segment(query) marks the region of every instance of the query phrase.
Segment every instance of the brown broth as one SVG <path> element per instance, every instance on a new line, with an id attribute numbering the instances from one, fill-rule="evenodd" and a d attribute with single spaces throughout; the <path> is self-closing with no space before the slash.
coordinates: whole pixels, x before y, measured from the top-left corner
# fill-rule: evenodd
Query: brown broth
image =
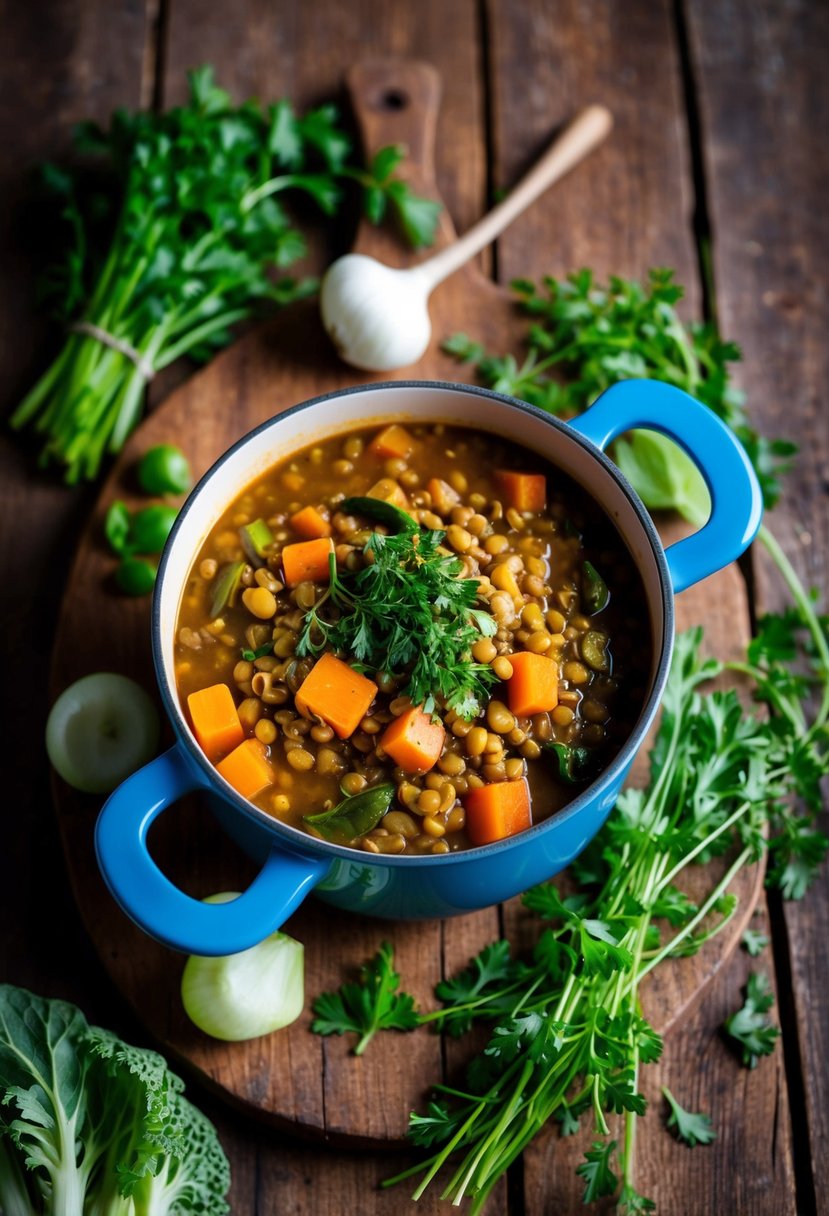
<path id="1" fill-rule="evenodd" d="M 222 682 L 232 690 L 247 737 L 259 737 L 273 766 L 274 782 L 251 799 L 259 808 L 295 827 L 309 830 L 302 817 L 340 802 L 342 786 L 394 781 L 399 793 L 390 808 L 397 816 L 351 843 L 370 852 L 424 853 L 470 847 L 464 828 L 463 797 L 473 781 L 517 780 L 519 765 L 529 784 L 534 823 L 557 811 L 585 786 L 560 780 L 556 756 L 543 748 L 551 742 L 585 750 L 593 776 L 610 762 L 630 733 L 644 700 L 651 655 L 649 617 L 641 580 L 629 552 L 606 516 L 570 478 L 528 451 L 492 435 L 462 428 L 412 424 L 407 427 L 416 447 L 407 457 L 381 457 L 369 450 L 377 428 L 353 431 L 297 452 L 252 483 L 229 505 L 206 539 L 189 573 L 177 623 L 176 678 L 185 714 L 189 693 Z M 293 695 L 315 660 L 293 654 L 307 601 L 322 597 L 328 582 L 283 588 L 281 557 L 282 546 L 301 541 L 288 520 L 309 504 L 330 521 L 340 569 L 360 564 L 362 545 L 377 525 L 363 518 L 344 519 L 337 506 L 344 496 L 365 495 L 382 480 L 392 483 L 418 521 L 471 544 L 459 554 L 469 567 L 464 576 L 487 578 L 512 558 L 522 607 L 515 621 L 500 624 L 495 659 L 550 643 L 542 653 L 559 661 L 559 704 L 554 710 L 515 720 L 512 731 L 493 731 L 485 711 L 470 723 L 441 712 L 447 735 L 438 765 L 423 776 L 407 775 L 377 754 L 377 742 L 394 715 L 392 707 L 406 681 L 379 695 L 352 738 L 340 740 L 322 720 L 312 721 L 297 713 Z M 261 621 L 245 605 L 241 586 L 233 604 L 214 616 L 210 605 L 224 567 L 248 560 L 240 542 L 239 527 L 264 518 L 274 537 L 259 571 L 246 564 L 243 583 L 274 588 L 275 618 Z M 506 511 L 493 473 L 498 468 L 546 474 L 547 506 L 540 511 Z M 611 592 L 608 607 L 590 617 L 584 609 L 584 561 L 599 569 Z M 584 659 L 587 632 L 607 636 L 607 671 L 595 670 Z M 446 483 L 453 507 L 437 498 L 441 511 L 425 489 L 434 477 Z M 432 789 L 445 802 L 454 783 L 456 797 L 436 815 L 419 808 L 436 801 L 425 792 Z M 488 750 L 501 740 L 502 760 L 486 763 L 498 750 L 470 754 L 485 728 Z M 276 650 L 249 664 L 241 656 L 271 642 Z M 270 697 L 254 694 L 252 680 L 259 673 Z M 495 684 L 490 700 L 504 702 L 503 686 Z"/>

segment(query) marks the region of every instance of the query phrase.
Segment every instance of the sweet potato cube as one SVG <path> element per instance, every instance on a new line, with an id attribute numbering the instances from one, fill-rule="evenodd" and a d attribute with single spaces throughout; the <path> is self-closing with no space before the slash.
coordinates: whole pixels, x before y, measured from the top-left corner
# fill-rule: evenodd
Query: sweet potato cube
<path id="1" fill-rule="evenodd" d="M 250 799 L 254 797 L 273 782 L 274 776 L 265 745 L 255 738 L 250 738 L 245 740 L 228 755 L 216 765 L 217 771 L 244 797 Z"/>
<path id="2" fill-rule="evenodd" d="M 330 577 L 329 564 L 329 555 L 335 550 L 330 536 L 319 538 L 285 545 L 281 553 L 283 570 L 286 585 L 293 587 L 304 581 L 319 582 L 328 582 Z"/>
<path id="3" fill-rule="evenodd" d="M 509 656 L 509 661 L 514 671 L 507 683 L 508 706 L 515 716 L 524 717 L 552 710 L 558 705 L 558 663 L 544 655 L 522 650 Z"/>
<path id="4" fill-rule="evenodd" d="M 388 502 L 402 510 L 409 511 L 409 504 L 406 494 L 398 482 L 391 478 L 382 478 L 367 491 L 367 497 L 375 498 Z"/>
<path id="5" fill-rule="evenodd" d="M 522 511 L 538 512 L 543 510 L 546 504 L 546 479 L 544 475 L 510 470 L 495 470 L 494 480 L 506 506 Z"/>
<path id="6" fill-rule="evenodd" d="M 296 533 L 307 540 L 330 537 L 332 533 L 331 525 L 314 506 L 308 505 L 290 517 L 289 522 Z"/>
<path id="7" fill-rule="evenodd" d="M 466 815 L 466 832 L 473 845 L 483 845 L 507 838 L 532 826 L 531 804 L 528 784 L 525 777 L 515 781 L 498 782 L 477 787 L 469 791 L 462 799 Z"/>
<path id="8" fill-rule="evenodd" d="M 445 738 L 445 729 L 438 723 L 433 723 L 432 718 L 419 708 L 413 707 L 396 718 L 389 724 L 380 741 L 381 747 L 397 766 L 411 774 L 423 774 L 434 766 L 441 754 Z"/>
<path id="9" fill-rule="evenodd" d="M 194 733 L 198 742 L 208 759 L 214 763 L 244 739 L 244 733 L 230 688 L 223 682 L 188 694 L 187 702 Z"/>
<path id="10" fill-rule="evenodd" d="M 368 451 L 382 458 L 398 458 L 407 459 L 415 449 L 416 442 L 413 436 L 402 426 L 398 424 L 391 424 L 379 432 L 368 446 Z"/>
<path id="11" fill-rule="evenodd" d="M 317 662 L 296 693 L 295 700 L 297 709 L 306 716 L 318 716 L 330 726 L 340 738 L 347 738 L 353 733 L 368 710 L 378 690 L 376 684 L 330 653 L 326 653 Z"/>

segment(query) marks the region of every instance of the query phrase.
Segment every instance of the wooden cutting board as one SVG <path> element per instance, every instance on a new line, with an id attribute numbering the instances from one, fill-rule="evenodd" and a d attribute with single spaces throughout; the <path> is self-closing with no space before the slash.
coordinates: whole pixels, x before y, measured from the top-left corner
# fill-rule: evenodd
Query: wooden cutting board
<path id="1" fill-rule="evenodd" d="M 310 1033 L 310 1009 L 289 1029 L 245 1044 L 221 1044 L 197 1032 L 184 1015 L 178 993 L 184 959 L 147 938 L 122 914 L 103 884 L 94 858 L 93 831 L 100 800 L 79 795 L 55 779 L 55 796 L 60 830 L 75 897 L 90 936 L 111 977 L 163 1051 L 243 1110 L 305 1135 L 355 1143 L 400 1142 L 411 1110 L 423 1104 L 429 1082 L 454 1074 L 464 1059 L 464 1047 L 423 1030 L 409 1035 L 380 1035 L 363 1058 L 351 1056 L 349 1039 L 323 1039 Z M 56 636 L 52 672 L 52 695 L 91 670 L 112 670 L 132 675 L 154 693 L 150 641 L 150 601 L 120 597 L 113 587 L 114 561 L 103 540 L 103 518 L 115 497 L 140 506 L 134 474 L 137 456 L 154 444 L 169 440 L 184 448 L 198 477 L 235 439 L 294 403 L 345 386 L 380 378 L 352 370 L 338 360 L 319 323 L 315 301 L 303 301 L 247 335 L 179 388 L 135 433 L 108 478 L 80 542 L 66 590 Z M 434 1006 L 433 984 L 465 965 L 472 954 L 507 930 L 518 945 L 527 931 L 520 902 L 443 922 L 393 923 L 347 914 L 309 898 L 285 929 L 305 944 L 307 1001 L 350 978 L 384 940 L 392 941 L 403 984 L 426 1009 Z M 432 67 L 407 61 L 380 61 L 354 67 L 347 81 L 367 157 L 390 142 L 407 146 L 404 174 L 417 192 L 438 198 L 433 165 L 440 82 Z M 439 350 L 440 340 L 460 329 L 495 352 L 518 350 L 526 324 L 516 313 L 509 294 L 468 265 L 437 289 L 432 299 L 433 342 L 419 364 L 387 378 L 463 380 L 469 373 Z M 149 836 L 153 854 L 170 877 L 196 898 L 219 890 L 242 889 L 253 877 L 255 866 L 224 837 L 203 805 L 193 800 L 163 815 Z M 647 1014 L 663 1032 L 678 1024 L 734 949 L 759 895 L 763 876 L 757 866 L 739 878 L 740 911 L 729 928 L 696 957 L 666 964 L 650 978 L 645 996 Z M 704 623 L 710 651 L 726 658 L 745 649 L 749 619 L 742 577 L 733 566 L 678 598 L 678 628 Z M 354 247 L 395 266 L 417 261 L 392 232 L 363 225 Z M 439 247 L 455 237 L 450 217 L 443 211 L 437 241 Z M 672 524 L 662 531 L 667 542 L 680 534 Z M 644 749 L 638 765 L 639 781 L 645 777 Z"/>

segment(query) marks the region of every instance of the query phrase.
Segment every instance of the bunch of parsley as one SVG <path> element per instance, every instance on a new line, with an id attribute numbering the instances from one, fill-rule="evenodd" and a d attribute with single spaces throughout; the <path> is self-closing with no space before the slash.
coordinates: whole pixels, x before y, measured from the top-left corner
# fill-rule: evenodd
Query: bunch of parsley
<path id="1" fill-rule="evenodd" d="M 367 171 L 347 163 L 351 145 L 331 105 L 297 117 L 286 99 L 263 108 L 251 100 L 237 107 L 214 81 L 210 66 L 189 73 L 189 103 L 162 113 L 116 111 L 108 131 L 87 123 L 76 131 L 76 144 L 85 161 L 72 172 L 46 165 L 42 176 L 63 220 L 64 245 L 44 278 L 45 295 L 68 335 L 55 361 L 23 400 L 11 420 L 16 429 L 30 423 L 43 438 L 41 462 L 62 465 L 68 482 L 96 476 L 105 452 L 118 452 L 140 416 L 148 377 L 184 354 L 203 361 L 230 341 L 233 326 L 264 307 L 281 305 L 314 289 L 314 282 L 274 276 L 305 254 L 305 243 L 279 199 L 286 193 L 309 196 L 327 216 L 337 212 L 348 180 L 359 180 L 368 217 L 378 219 L 387 208 L 394 211 L 412 245 L 430 244 L 439 205 L 416 197 L 392 172 L 403 154 L 397 147 L 382 149 Z"/>
<path id="2" fill-rule="evenodd" d="M 636 1122 L 647 1106 L 638 1084 L 640 1067 L 660 1057 L 662 1040 L 642 1014 L 638 996 L 643 979 L 666 959 L 695 952 L 727 925 L 738 905 L 728 889 L 742 867 L 760 859 L 771 833 L 772 875 L 791 895 L 800 893 L 826 850 L 826 839 L 814 830 L 810 806 L 818 796 L 818 782 L 829 770 L 829 741 L 824 710 L 802 731 L 798 680 L 778 692 L 778 718 L 746 715 L 733 690 L 702 693 L 699 686 L 723 671 L 725 666 L 701 655 L 702 630 L 679 635 L 646 790 L 625 790 L 603 830 L 571 868 L 578 894 L 566 896 L 550 881 L 525 893 L 523 901 L 542 921 L 531 960 L 513 959 L 506 941 L 485 948 L 464 973 L 436 987 L 444 1008 L 421 1016 L 421 1023 L 438 1023 L 451 1035 L 466 1033 L 474 1019 L 492 1023 L 488 1044 L 469 1066 L 464 1087 L 439 1085 L 426 1113 L 411 1115 L 410 1138 L 432 1154 L 388 1183 L 420 1173 L 417 1199 L 445 1166 L 453 1167 L 442 1194 L 456 1203 L 468 1195 L 477 1213 L 500 1176 L 551 1118 L 559 1120 L 563 1135 L 576 1131 L 582 1117 L 591 1117 L 596 1138 L 580 1167 L 586 1202 L 618 1193 L 618 1209 L 629 1215 L 654 1209 L 635 1185 Z M 756 976 L 749 981 L 746 1004 L 725 1025 L 749 1067 L 773 1049 L 778 1032 L 765 1018 L 772 1000 L 768 985 Z M 697 905 L 686 896 L 680 881 L 685 868 L 723 854 L 723 873 Z M 707 1117 L 687 1114 L 671 1097 L 673 1130 L 691 1145 L 713 1139 Z M 610 1138 L 609 1115 L 624 1118 L 623 1145 Z M 759 639 L 766 647 L 772 630 L 778 638 L 783 626 L 778 618 Z M 777 656 L 777 675 L 792 669 Z M 821 674 L 824 692 L 829 688 L 829 668 Z M 797 810 L 797 796 L 807 797 L 806 810 Z"/>
<path id="3" fill-rule="evenodd" d="M 382 672 L 402 678 L 401 692 L 427 713 L 432 713 L 439 701 L 465 719 L 480 713 L 490 688 L 497 678 L 489 665 L 472 661 L 470 650 L 475 641 L 496 633 L 496 622 L 490 612 L 474 607 L 479 588 L 477 579 L 459 577 L 464 567 L 460 558 L 441 549 L 444 531 L 410 528 L 392 536 L 373 531 L 362 550 L 368 562 L 359 572 L 338 571 L 332 558 L 329 589 L 306 616 L 296 652 L 300 655 L 333 649 L 352 655 L 362 669 L 374 673 Z"/>
<path id="4" fill-rule="evenodd" d="M 453 1168 L 442 1195 L 457 1203 L 469 1195 L 473 1213 L 481 1209 L 496 1182 L 547 1121 L 555 1117 L 566 1135 L 591 1116 L 595 1138 L 580 1167 L 585 1202 L 616 1194 L 618 1209 L 630 1216 L 655 1208 L 635 1184 L 636 1123 L 647 1107 L 638 1085 L 640 1067 L 659 1058 L 663 1043 L 642 1015 L 638 992 L 645 977 L 664 960 L 696 951 L 727 924 L 737 905 L 728 888 L 742 867 L 769 853 L 768 882 L 788 898 L 802 898 L 824 858 L 829 842 L 816 826 L 822 780 L 829 772 L 829 644 L 827 626 L 776 540 L 765 527 L 759 536 L 793 596 L 789 610 L 762 618 L 744 660 L 723 664 L 701 657 L 702 630 L 679 636 L 646 790 L 625 790 L 605 827 L 571 869 L 579 894 L 565 896 L 550 882 L 527 892 L 523 902 L 543 921 L 530 962 L 513 958 L 505 941 L 484 948 L 464 973 L 436 987 L 444 1007 L 418 1019 L 461 1035 L 478 1019 L 493 1026 L 486 1048 L 470 1063 L 464 1088 L 439 1085 L 426 1113 L 411 1116 L 410 1137 L 432 1155 L 386 1184 L 420 1173 L 419 1198 L 444 1167 Z M 708 326 L 684 328 L 673 308 L 680 293 L 669 272 L 653 272 L 648 289 L 616 279 L 602 292 L 585 271 L 561 284 L 548 279 L 546 300 L 527 284 L 519 285 L 527 311 L 543 318 L 530 329 L 530 352 L 521 368 L 511 356 L 495 360 L 460 335 L 447 344 L 459 357 L 473 359 L 486 383 L 562 414 L 578 413 L 612 382 L 634 375 L 666 379 L 703 400 L 734 428 L 754 461 L 769 505 L 779 493 L 780 462 L 793 454 L 792 444 L 767 442 L 749 428 L 726 366 L 738 354 Z M 650 506 L 671 507 L 698 521 L 706 509 L 674 445 L 635 448 L 637 434 L 619 460 Z M 779 1032 L 766 1018 L 773 999 L 765 977 L 752 975 L 744 1004 L 724 1026 L 750 1068 L 773 1049 Z M 770 715 L 747 715 L 733 691 L 702 694 L 698 686 L 727 669 L 748 676 Z M 686 1112 L 668 1092 L 669 1127 L 689 1146 L 709 1143 L 715 1134 L 709 1116 Z M 724 873 L 695 906 L 679 882 L 685 868 L 723 853 Z M 624 1119 L 623 1145 L 610 1137 L 609 1115 Z M 556 363 L 565 367 L 572 379 L 562 383 L 547 374 Z M 763 946 L 758 934 L 745 941 L 752 955 Z"/>
<path id="5" fill-rule="evenodd" d="M 646 284 L 613 276 L 606 287 L 595 282 L 592 271 L 584 269 L 560 280 L 547 276 L 540 287 L 524 279 L 512 282 L 521 308 L 531 319 L 527 334 L 527 354 L 520 365 L 514 355 L 491 356 L 464 334 L 454 334 L 443 347 L 462 361 L 473 362 L 484 384 L 566 417 L 580 413 L 613 383 L 630 378 L 656 378 L 679 388 L 703 402 L 734 430 L 746 449 L 758 475 L 767 507 L 773 506 L 781 493 L 780 477 L 797 448 L 786 440 L 767 440 L 751 427 L 745 415 L 743 394 L 732 384 L 728 364 L 741 358 L 737 345 L 721 340 L 713 323 L 683 324 L 675 308 L 684 293 L 670 269 L 652 269 Z M 663 435 L 641 430 L 615 444 L 614 455 L 620 467 L 650 508 L 675 510 L 696 524 L 708 518 L 709 498 L 702 477 L 685 453 Z"/>

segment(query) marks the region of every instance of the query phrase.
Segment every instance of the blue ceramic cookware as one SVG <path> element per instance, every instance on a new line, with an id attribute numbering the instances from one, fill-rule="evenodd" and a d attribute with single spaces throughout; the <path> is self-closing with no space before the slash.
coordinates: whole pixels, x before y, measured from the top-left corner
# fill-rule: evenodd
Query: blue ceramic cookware
<path id="1" fill-rule="evenodd" d="M 709 409 L 675 388 L 652 381 L 628 381 L 612 387 L 583 415 L 568 425 L 527 404 L 478 388 L 458 384 L 403 381 L 348 389 L 290 408 L 239 441 L 204 476 L 183 507 L 165 548 L 156 585 L 152 622 L 153 656 L 162 699 L 178 738 L 174 746 L 124 782 L 110 797 L 100 815 L 96 837 L 99 864 L 115 900 L 144 931 L 173 948 L 201 955 L 223 955 L 247 948 L 277 929 L 311 891 L 329 903 L 350 911 L 395 918 L 441 917 L 470 911 L 504 900 L 557 873 L 575 858 L 603 824 L 657 709 L 669 668 L 674 638 L 674 595 L 737 558 L 752 541 L 762 518 L 760 488 L 742 446 Z M 495 844 L 438 856 L 374 855 L 321 841 L 275 820 L 237 794 L 208 762 L 194 739 L 175 690 L 173 649 L 178 608 L 193 557 L 228 502 L 271 465 L 317 440 L 391 419 L 469 424 L 519 443 L 550 460 L 586 488 L 614 522 L 642 576 L 651 618 L 642 636 L 652 655 L 649 692 L 635 729 L 610 766 L 566 808 L 526 832 Z M 207 905 L 184 894 L 158 868 L 147 850 L 147 833 L 154 819 L 190 791 L 204 791 L 226 830 L 263 864 L 252 885 L 233 902 Z M 656 430 L 678 442 L 700 469 L 710 490 L 712 509 L 708 522 L 696 533 L 664 550 L 647 510 L 604 452 L 613 439 L 636 427 Z"/>

